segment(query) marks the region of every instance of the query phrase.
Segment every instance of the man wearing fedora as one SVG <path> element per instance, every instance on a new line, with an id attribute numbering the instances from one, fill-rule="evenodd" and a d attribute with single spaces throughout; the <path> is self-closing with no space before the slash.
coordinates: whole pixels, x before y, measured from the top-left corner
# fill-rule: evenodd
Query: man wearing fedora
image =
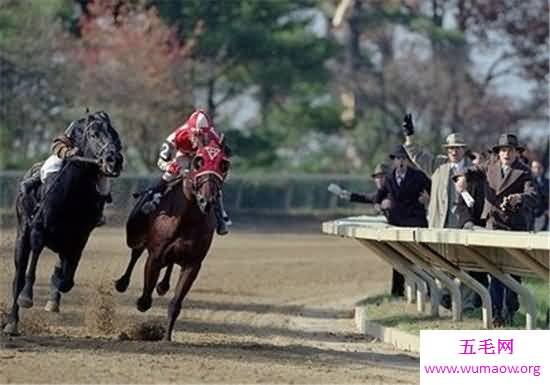
<path id="1" fill-rule="evenodd" d="M 392 170 L 385 177 L 383 183 L 377 185 L 377 192 L 362 194 L 352 193 L 341 189 L 338 194 L 340 198 L 355 202 L 379 204 L 390 225 L 396 226 L 417 227 L 427 227 L 426 210 L 422 199 L 431 186 L 431 182 L 424 173 L 411 167 L 406 153 L 401 145 L 397 145 L 389 156 L 392 161 Z M 392 283 L 392 296 L 404 296 L 404 277 L 394 269 Z M 376 169 L 372 176 L 376 179 L 376 173 L 382 169 Z"/>
<path id="2" fill-rule="evenodd" d="M 504 134 L 499 137 L 498 144 L 492 148 L 493 157 L 483 164 L 474 166 L 468 169 L 464 177 L 457 178 L 456 188 L 460 191 L 464 188 L 463 179 L 467 181 L 475 177 L 482 177 L 485 183 L 485 201 L 482 216 L 488 229 L 519 231 L 525 231 L 529 229 L 529 215 L 537 203 L 537 193 L 531 171 L 519 158 L 519 144 L 516 136 L 512 134 Z M 505 319 L 510 323 L 519 306 L 516 293 L 509 290 L 499 281 L 491 276 L 490 290 L 493 303 L 493 314 L 495 326 L 503 326 Z M 507 306 L 507 315 L 503 317 L 503 302 L 505 298 Z M 515 277 L 519 282 L 519 277 Z"/>
<path id="3" fill-rule="evenodd" d="M 331 184 L 329 187 L 329 191 L 342 199 L 348 200 L 352 202 L 365 203 L 372 203 L 376 197 L 377 191 L 369 193 L 354 193 L 346 190 L 335 184 Z M 388 166 L 384 163 L 378 163 L 375 167 L 371 175 L 374 181 L 377 190 L 381 189 L 389 172 Z M 391 204 L 387 202 L 384 205 L 385 209 L 381 208 L 380 204 L 376 203 L 375 207 L 377 211 L 383 213 L 387 220 L 388 217 L 387 210 Z"/>
<path id="4" fill-rule="evenodd" d="M 530 227 L 536 231 L 548 231 L 549 215 L 549 192 L 550 194 L 549 180 L 544 175 L 544 167 L 541 161 L 537 160 L 533 160 L 530 165 L 536 188 L 538 193 L 539 199 L 533 214 L 533 225 Z"/>
<path id="5" fill-rule="evenodd" d="M 383 163 L 378 163 L 375 167 L 371 175 L 375 183 L 376 189 L 380 190 L 384 184 L 389 170 L 387 165 Z M 351 202 L 366 203 L 372 203 L 376 198 L 377 191 L 369 193 L 356 193 L 350 192 L 349 197 L 344 193 L 343 197 Z M 387 208 L 389 207 L 389 203 L 386 203 L 383 208 L 380 204 L 376 203 L 376 207 L 378 211 L 382 212 L 387 219 Z"/>
<path id="6" fill-rule="evenodd" d="M 532 174 L 528 166 L 519 160 L 517 148 L 518 144 L 517 137 L 512 134 L 502 134 L 499 139 L 498 144 L 493 147 L 492 151 L 495 156 L 483 164 L 468 168 L 466 172 L 466 180 L 475 175 L 484 177 L 485 183 L 485 203 L 482 216 L 486 221 L 486 227 L 490 229 L 526 231 L 529 227 L 527 212 L 533 209 L 537 202 L 537 193 Z"/>
<path id="7" fill-rule="evenodd" d="M 353 202 L 370 203 L 375 203 L 380 204 L 382 209 L 387 211 L 387 218 L 389 223 L 396 226 L 421 227 L 427 227 L 426 212 L 423 202 L 423 197 L 425 192 L 430 190 L 431 183 L 428 177 L 422 172 L 414 168 L 410 167 L 408 157 L 402 145 L 397 145 L 388 157 L 392 160 L 392 168 L 388 175 L 384 178 L 384 182 L 378 188 L 376 192 L 364 194 L 352 193 L 343 189 L 336 193 L 339 197 Z"/>
<path id="8" fill-rule="evenodd" d="M 404 116 L 403 131 L 405 138 L 404 148 L 411 159 L 417 167 L 431 177 L 431 189 L 428 210 L 428 222 L 430 228 L 462 228 L 468 222 L 462 220 L 461 213 L 459 209 L 460 195 L 453 182 L 453 176 L 463 173 L 465 169 L 473 166 L 472 160 L 466 156 L 467 145 L 461 134 L 457 133 L 449 134 L 443 147 L 445 154 L 435 155 L 421 148 L 414 143 L 414 128 L 412 120 L 412 115 L 409 113 Z M 462 286 L 463 306 L 465 311 L 473 310 L 480 302 L 479 296 L 468 287 Z M 479 272 L 467 272 L 481 283 L 487 286 L 487 274 Z M 450 293 L 444 289 L 441 304 L 449 309 L 451 305 Z"/>
<path id="9" fill-rule="evenodd" d="M 410 158 L 420 170 L 431 176 L 432 186 L 428 211 L 428 219 L 429 227 L 434 228 L 459 228 L 459 219 L 453 207 L 458 195 L 450 177 L 473 165 L 471 160 L 465 156 L 467 146 L 461 134 L 457 133 L 452 133 L 446 137 L 446 142 L 443 146 L 447 154 L 443 155 L 434 155 L 427 151 L 418 147 L 414 142 L 414 128 L 411 114 L 406 114 L 403 124 L 403 129 L 405 136 L 405 141 L 404 148 Z"/>

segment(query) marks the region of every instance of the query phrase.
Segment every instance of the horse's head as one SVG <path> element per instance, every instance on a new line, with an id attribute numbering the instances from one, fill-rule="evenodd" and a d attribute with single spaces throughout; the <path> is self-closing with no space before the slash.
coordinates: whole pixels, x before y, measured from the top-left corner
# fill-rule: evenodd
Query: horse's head
<path id="1" fill-rule="evenodd" d="M 122 145 L 118 133 L 112 125 L 108 114 L 102 111 L 100 111 L 89 115 L 86 120 L 86 126 L 83 139 L 84 144 L 82 150 L 85 156 L 99 160 L 101 171 L 106 176 L 116 177 L 120 174 L 123 164 L 123 157 L 121 153 Z"/>
<path id="2" fill-rule="evenodd" d="M 191 163 L 191 168 L 189 176 L 192 180 L 193 192 L 200 210 L 204 214 L 208 213 L 219 197 L 222 186 L 230 168 L 230 162 L 222 147 L 215 142 L 211 142 L 206 146 L 200 147 L 197 152 Z"/>

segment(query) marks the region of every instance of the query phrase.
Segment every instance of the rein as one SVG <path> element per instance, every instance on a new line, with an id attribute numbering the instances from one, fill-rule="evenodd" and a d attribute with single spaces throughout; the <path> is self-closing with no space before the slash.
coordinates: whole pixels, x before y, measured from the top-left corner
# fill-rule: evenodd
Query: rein
<path id="1" fill-rule="evenodd" d="M 185 181 L 189 181 L 191 185 L 191 195 L 195 197 L 199 189 L 206 183 L 212 179 L 208 178 L 203 178 L 200 183 L 196 183 L 195 179 L 186 174 L 187 175 L 181 175 L 177 177 L 168 183 L 165 193 L 169 192 L 172 189 L 180 183 L 185 183 Z M 220 183 L 217 177 L 216 179 L 216 184 L 219 189 L 220 187 Z M 185 195 L 185 188 L 182 188 L 182 190 Z M 210 175 L 218 175 L 213 173 Z M 207 175 L 206 173 L 202 175 Z"/>
<path id="2" fill-rule="evenodd" d="M 194 196 L 202 186 L 207 182 L 212 180 L 211 178 L 205 177 L 198 183 L 197 184 L 194 177 L 192 180 L 192 192 Z M 220 189 L 220 180 L 217 174 L 218 173 L 211 172 L 213 173 L 204 173 L 199 176 L 206 175 L 214 175 L 215 177 L 216 188 Z"/>

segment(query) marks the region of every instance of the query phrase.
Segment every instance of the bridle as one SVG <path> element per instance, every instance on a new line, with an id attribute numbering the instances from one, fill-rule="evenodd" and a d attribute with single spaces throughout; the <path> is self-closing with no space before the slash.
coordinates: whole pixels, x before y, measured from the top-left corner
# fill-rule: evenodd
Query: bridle
<path id="1" fill-rule="evenodd" d="M 107 175 L 112 174 L 107 170 L 105 169 L 105 165 L 103 161 L 103 156 L 107 149 L 112 149 L 118 153 L 119 151 L 116 144 L 111 141 L 106 141 L 95 154 L 93 158 L 80 157 L 74 160 L 79 160 L 85 163 L 90 163 L 95 164 L 99 167 L 102 174 Z M 94 125 L 98 124 L 98 119 L 94 119 L 87 124 L 85 128 L 86 137 L 88 136 L 88 130 Z M 100 122 L 105 123 L 105 119 Z M 86 138 L 88 142 L 89 138 Z"/>
<path id="2" fill-rule="evenodd" d="M 213 182 L 219 195 L 219 192 L 223 183 L 223 178 L 217 172 L 211 171 L 206 171 L 208 172 L 203 172 L 196 175 L 190 175 L 189 179 L 191 183 L 191 190 L 192 194 L 196 197 L 199 193 L 200 190 L 203 185 L 209 182 Z"/>

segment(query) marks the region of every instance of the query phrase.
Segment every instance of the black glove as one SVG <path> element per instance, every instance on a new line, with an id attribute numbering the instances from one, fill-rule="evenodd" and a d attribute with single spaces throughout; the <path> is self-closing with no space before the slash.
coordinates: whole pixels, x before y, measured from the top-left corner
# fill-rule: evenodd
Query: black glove
<path id="1" fill-rule="evenodd" d="M 411 113 L 407 113 L 404 117 L 403 123 L 402 124 L 403 132 L 405 136 L 410 136 L 414 134 L 414 128 L 412 120 L 412 116 Z"/>

